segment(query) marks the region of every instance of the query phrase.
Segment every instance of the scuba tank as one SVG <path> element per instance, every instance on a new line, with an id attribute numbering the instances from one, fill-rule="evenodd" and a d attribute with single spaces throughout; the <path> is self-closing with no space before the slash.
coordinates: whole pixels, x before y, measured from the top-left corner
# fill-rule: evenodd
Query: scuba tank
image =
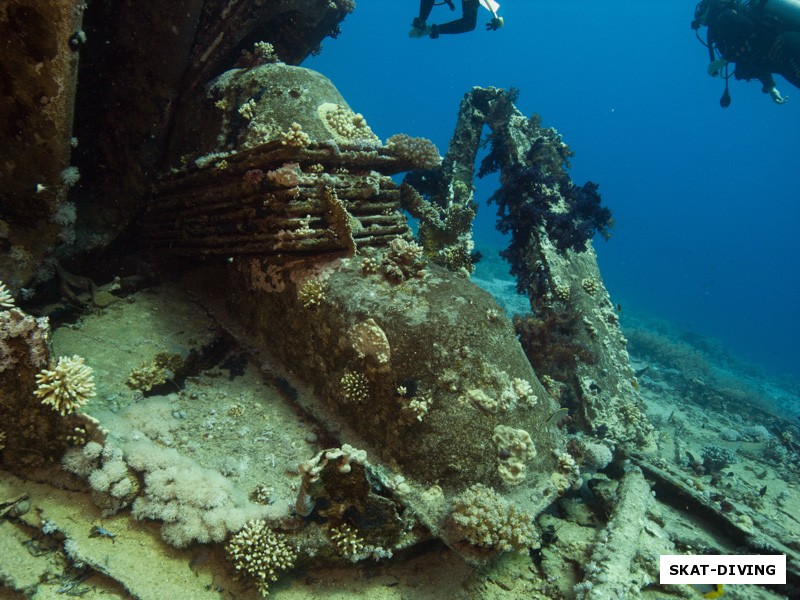
<path id="1" fill-rule="evenodd" d="M 772 17 L 781 22 L 787 30 L 800 31 L 800 0 L 750 0 L 750 5 L 757 10 L 762 10 L 765 15 Z"/>

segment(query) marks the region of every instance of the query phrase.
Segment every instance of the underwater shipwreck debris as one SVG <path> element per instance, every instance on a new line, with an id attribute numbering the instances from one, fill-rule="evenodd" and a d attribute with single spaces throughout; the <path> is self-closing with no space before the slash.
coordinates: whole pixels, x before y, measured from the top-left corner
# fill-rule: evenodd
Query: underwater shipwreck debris
<path id="1" fill-rule="evenodd" d="M 476 156 L 482 144 L 491 148 L 481 165 L 477 176 L 499 171 L 501 186 L 490 200 L 499 205 L 499 229 L 513 234 L 510 247 L 501 254 L 511 263 L 511 273 L 517 277 L 518 290 L 529 297 L 532 313 L 514 320 L 521 343 L 540 380 L 553 382 L 551 392 L 589 432 L 603 428 L 610 438 L 635 448 L 653 445 L 652 429 L 645 416 L 618 319 L 605 288 L 590 240 L 595 231 L 606 237 L 611 223 L 610 211 L 602 206 L 594 184 L 576 186 L 567 173 L 570 150 L 553 128 L 542 128 L 539 117 L 526 118 L 514 105 L 517 91 L 475 87 L 462 98 L 455 131 L 440 169 L 412 172 L 404 180 L 401 205 L 420 221 L 419 236 L 427 256 L 453 270 L 472 269 L 472 222 L 477 206 L 473 198 Z M 484 125 L 492 132 L 485 142 L 480 139 Z"/>
<path id="2" fill-rule="evenodd" d="M 316 260 L 355 253 L 359 247 L 385 246 L 398 236 L 410 239 L 411 232 L 399 208 L 399 191 L 389 175 L 417 167 L 416 154 L 391 145 L 383 146 L 370 130 L 363 117 L 352 112 L 330 82 L 319 73 L 278 63 L 223 74 L 210 86 L 208 100 L 197 105 L 201 115 L 207 111 L 209 127 L 188 138 L 194 145 L 191 153 L 198 158 L 162 177 L 141 231 L 148 243 L 174 254 L 223 256 L 254 255 L 277 262 L 294 259 Z M 173 156 L 183 155 L 188 148 L 186 138 L 174 143 Z M 252 98 L 237 108 L 234 98 L 258 94 L 258 102 Z M 197 127 L 195 119 L 186 127 Z"/>
<path id="3" fill-rule="evenodd" d="M 637 541 L 664 531 L 636 529 L 657 501 L 635 467 L 617 473 L 621 456 L 637 463 L 680 508 L 686 473 L 652 465 L 652 438 L 612 307 L 588 240 L 611 224 L 593 185 L 575 186 L 566 174 L 568 150 L 556 132 L 516 111 L 513 93 L 477 88 L 467 94 L 444 166 L 431 142 L 399 134 L 382 143 L 324 76 L 290 65 L 301 61 L 355 4 L 349 0 L 207 1 L 157 8 L 157 1 L 119 9 L 113 20 L 94 31 L 114 34 L 116 82 L 97 103 L 99 116 L 87 131 L 107 131 L 85 158 L 103 169 L 83 169 L 77 191 L 93 190 L 76 202 L 79 213 L 88 209 L 105 245 L 144 207 L 135 232 L 154 252 L 183 267 L 180 290 L 147 290 L 164 301 L 129 313 L 143 298 L 118 303 L 92 316 L 113 320 L 118 312 L 143 323 L 134 336 L 178 340 L 171 323 L 191 338 L 206 337 L 215 325 L 176 311 L 191 291 L 240 342 L 235 355 L 255 358 L 247 370 L 239 357 L 204 374 L 199 364 L 185 385 L 171 385 L 178 368 L 156 347 L 120 369 L 86 361 L 106 377 L 89 409 L 107 410 L 108 437 L 89 417 L 70 411 L 89 397 L 89 384 L 61 414 L 36 399 L 36 374 L 51 366 L 46 323 L 14 309 L 25 274 L 1 286 L 0 349 L 0 454 L 5 468 L 27 477 L 58 465 L 79 476 L 82 494 L 3 476 L 0 527 L 17 518 L 10 508 L 27 485 L 32 503 L 24 529 L 63 540 L 65 563 L 83 563 L 119 582 L 135 597 L 214 597 L 263 593 L 281 571 L 388 559 L 421 542 L 440 539 L 470 564 L 488 566 L 505 551 L 519 554 L 490 574 L 477 573 L 465 597 L 483 597 L 487 580 L 515 597 L 546 597 L 559 573 L 525 561 L 532 551 L 546 564 L 563 538 L 564 567 L 586 578 L 574 591 L 596 598 L 622 591 L 655 563 Z M 478 174 L 500 170 L 502 187 L 495 196 L 504 228 L 521 222 L 507 255 L 534 312 L 512 324 L 495 302 L 464 275 L 473 268 L 474 164 L 483 126 L 489 124 L 491 152 Z M 714 503 L 725 495 L 688 492 L 718 531 L 730 526 L 742 547 L 786 552 L 797 580 L 797 541 L 780 544 L 780 524 L 741 514 L 735 493 L 722 509 Z M 590 520 L 585 483 L 593 477 L 613 490 Z M 159 562 L 171 569 L 155 594 L 134 566 Z M 13 248 L 22 223 L 1 215 L 0 252 Z M 126 419 L 144 431 L 133 444 L 116 446 L 114 426 Z M 570 539 L 567 529 L 539 530 L 556 507 L 583 537 Z M 169 65 L 147 44 L 176 28 Z M 267 38 L 211 83 L 262 30 Z M 420 244 L 415 243 L 401 208 L 421 219 Z M 512 587 L 505 566 L 521 564 L 525 589 Z M 173 548 L 165 553 L 160 537 L 133 519 L 161 521 L 161 535 Z M 778 484 L 772 480 L 753 494 L 770 503 Z M 299 412 L 307 430 L 292 438 L 277 430 L 297 425 Z M 85 52 L 100 35 L 77 44 L 73 32 L 65 46 Z M 249 591 L 229 578 L 237 570 L 259 589 Z M 210 543 L 227 545 L 232 564 L 219 566 L 223 554 Z M 105 520 L 98 526 L 88 505 L 89 494 Z M 416 169 L 399 188 L 389 176 Z M 598 570 L 576 568 L 591 555 Z M 72 332 L 95 344 L 81 323 Z M 141 315 L 167 315 L 174 321 L 149 321 Z M 256 381 L 256 362 L 269 376 Z M 283 397 L 287 415 L 274 416 Z M 89 52 L 91 67 L 104 62 Z M 43 183 L 41 199 L 54 190 Z M 606 440 L 593 444 L 589 431 Z"/>
<path id="4" fill-rule="evenodd" d="M 340 157 L 333 154 L 329 146 L 318 144 L 302 149 L 288 149 L 277 141 L 227 158 L 225 167 L 211 166 L 203 170 L 165 177 L 159 184 L 159 194 L 151 205 L 143 235 L 149 243 L 173 254 L 234 256 L 243 254 L 292 258 L 353 254 L 356 248 L 364 246 L 384 246 L 397 236 L 410 236 L 410 231 L 399 210 L 399 193 L 391 179 L 372 169 L 391 168 L 394 157 L 358 147 L 339 146 Z M 255 170 L 266 174 L 256 187 L 248 181 Z M 337 168 L 347 170 L 327 178 L 322 175 Z M 313 165 L 322 165 L 324 172 L 315 172 Z M 361 174 L 349 172 L 361 169 Z M 292 179 L 280 179 L 285 174 Z"/>
<path id="5" fill-rule="evenodd" d="M 519 514 L 531 518 L 574 482 L 573 471 L 562 472 L 557 456 L 563 452 L 559 431 L 543 425 L 556 407 L 535 376 L 516 341 L 512 325 L 489 296 L 464 277 L 426 261 L 422 248 L 413 242 L 400 206 L 400 192 L 388 175 L 412 169 L 437 167 L 441 159 L 431 142 L 399 134 L 381 145 L 362 116 L 353 113 L 330 82 L 317 73 L 276 62 L 224 73 L 209 85 L 190 121 L 178 124 L 170 155 L 177 166 L 160 180 L 140 232 L 158 250 L 191 257 L 225 257 L 186 272 L 186 285 L 197 292 L 219 321 L 296 389 L 295 401 L 341 442 L 366 451 L 374 470 L 393 468 L 403 479 L 385 484 L 399 513 L 408 507 L 433 535 L 444 539 L 469 559 L 481 563 L 507 547 L 485 548 L 463 543 L 464 531 L 447 518 L 454 497 L 475 483 L 497 487 Z M 358 518 L 357 501 L 347 494 L 349 520 L 328 512 L 318 516 L 340 542 L 347 526 L 368 546 L 392 548 L 398 540 L 374 533 L 387 525 L 383 518 L 365 528 Z M 297 513 L 310 515 L 319 501 L 314 488 L 302 487 Z M 479 391 L 497 408 L 487 412 L 468 399 Z M 222 290 L 247 290 L 235 295 Z"/>
<path id="6" fill-rule="evenodd" d="M 78 0 L 64 0 L 32 4 L 23 0 L 8 0 L 0 10 L 0 30 L 5 41 L 2 52 L 3 92 L 0 96 L 0 129 L 3 133 L 3 143 L 0 147 L 0 272 L 12 290 L 25 286 L 34 277 L 42 261 L 61 240 L 60 236 L 67 228 L 59 220 L 59 211 L 65 206 L 69 181 L 76 172 L 70 165 L 71 141 L 75 101 L 78 55 L 65 41 L 82 29 L 84 4 Z"/>
<path id="7" fill-rule="evenodd" d="M 634 469 L 627 472 L 620 483 L 617 491 L 618 501 L 606 527 L 595 544 L 587 568 L 587 577 L 576 588 L 578 598 L 589 600 L 602 600 L 608 598 L 625 598 L 630 592 L 631 583 L 634 579 L 631 575 L 634 560 L 639 548 L 639 539 L 643 532 L 642 525 L 645 521 L 646 514 L 649 504 L 653 501 L 650 486 L 639 469 Z"/>

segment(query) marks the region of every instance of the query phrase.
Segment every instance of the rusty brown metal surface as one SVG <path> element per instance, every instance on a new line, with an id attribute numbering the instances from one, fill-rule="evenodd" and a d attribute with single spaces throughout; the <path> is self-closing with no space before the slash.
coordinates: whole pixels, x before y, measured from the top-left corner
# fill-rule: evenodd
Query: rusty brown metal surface
<path id="1" fill-rule="evenodd" d="M 255 254 L 273 257 L 277 262 L 287 257 L 344 254 L 348 252 L 348 233 L 357 247 L 383 246 L 396 237 L 411 235 L 407 223 L 399 207 L 399 189 L 387 175 L 409 169 L 409 165 L 378 146 L 367 149 L 359 145 L 314 144 L 302 149 L 288 148 L 279 142 L 272 142 L 216 161 L 213 165 L 188 168 L 162 178 L 143 225 L 145 239 L 160 250 L 182 255 L 230 255 Z M 337 217 L 332 213 L 331 200 L 347 212 L 349 233 L 337 229 Z"/>

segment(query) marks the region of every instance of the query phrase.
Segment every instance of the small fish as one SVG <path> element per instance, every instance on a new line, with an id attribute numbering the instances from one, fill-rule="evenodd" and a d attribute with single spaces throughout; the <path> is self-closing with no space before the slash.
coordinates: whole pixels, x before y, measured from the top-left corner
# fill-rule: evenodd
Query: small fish
<path id="1" fill-rule="evenodd" d="M 553 424 L 554 425 L 561 421 L 565 417 L 567 416 L 569 412 L 567 408 L 562 407 L 557 410 L 546 420 L 545 425 L 549 425 Z"/>
<path id="2" fill-rule="evenodd" d="M 105 528 L 101 526 L 96 525 L 91 528 L 89 535 L 90 538 L 99 537 L 103 537 L 108 538 L 113 540 L 117 536 L 115 534 Z"/>
<path id="3" fill-rule="evenodd" d="M 760 497 L 764 497 L 766 494 L 767 490 L 767 486 L 765 485 L 760 489 L 759 494 Z"/>
<path id="4" fill-rule="evenodd" d="M 701 594 L 703 598 L 715 599 L 721 597 L 724 592 L 723 584 L 688 584 L 694 589 Z"/>
<path id="5" fill-rule="evenodd" d="M 621 313 L 622 311 L 622 307 L 620 303 L 617 303 L 616 305 L 616 309 L 617 313 Z"/>
<path id="6" fill-rule="evenodd" d="M 640 377 L 649 371 L 650 367 L 650 365 L 646 365 L 646 366 L 642 368 L 635 371 L 635 377 L 638 378 Z"/>

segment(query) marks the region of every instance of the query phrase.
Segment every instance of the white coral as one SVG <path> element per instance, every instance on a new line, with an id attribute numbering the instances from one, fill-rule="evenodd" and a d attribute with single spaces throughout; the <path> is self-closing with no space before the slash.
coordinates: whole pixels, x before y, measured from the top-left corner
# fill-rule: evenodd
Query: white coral
<path id="1" fill-rule="evenodd" d="M 233 535 L 226 548 L 228 556 L 236 569 L 254 579 L 258 589 L 262 596 L 267 596 L 270 582 L 276 581 L 280 572 L 290 569 L 294 564 L 297 552 L 286 539 L 283 534 L 277 533 L 270 529 L 263 519 L 248 521 L 241 531 Z"/>
<path id="2" fill-rule="evenodd" d="M 473 546 L 488 548 L 501 552 L 513 550 L 522 551 L 538 545 L 538 533 L 530 516 L 506 500 L 491 488 L 480 484 L 475 484 L 455 498 L 451 519 L 461 536 Z"/>
<path id="3" fill-rule="evenodd" d="M 81 176 L 78 167 L 74 166 L 67 166 L 61 173 L 61 178 L 63 182 L 66 186 L 71 187 L 75 185 L 79 181 Z"/>
<path id="4" fill-rule="evenodd" d="M 346 524 L 342 524 L 341 526 L 331 529 L 330 534 L 331 540 L 341 555 L 352 559 L 357 557 L 364 552 L 365 548 L 364 541 L 353 528 Z"/>
<path id="5" fill-rule="evenodd" d="M 10 292 L 3 283 L 4 282 L 0 281 L 0 308 L 10 308 L 14 307 L 14 299 Z"/>
<path id="6" fill-rule="evenodd" d="M 38 387 L 33 393 L 44 405 L 48 405 L 63 416 L 73 413 L 88 402 L 95 394 L 95 386 L 92 369 L 84 363 L 84 358 L 76 355 L 70 357 L 60 357 L 53 370 L 45 369 L 36 375 L 36 382 Z"/>

